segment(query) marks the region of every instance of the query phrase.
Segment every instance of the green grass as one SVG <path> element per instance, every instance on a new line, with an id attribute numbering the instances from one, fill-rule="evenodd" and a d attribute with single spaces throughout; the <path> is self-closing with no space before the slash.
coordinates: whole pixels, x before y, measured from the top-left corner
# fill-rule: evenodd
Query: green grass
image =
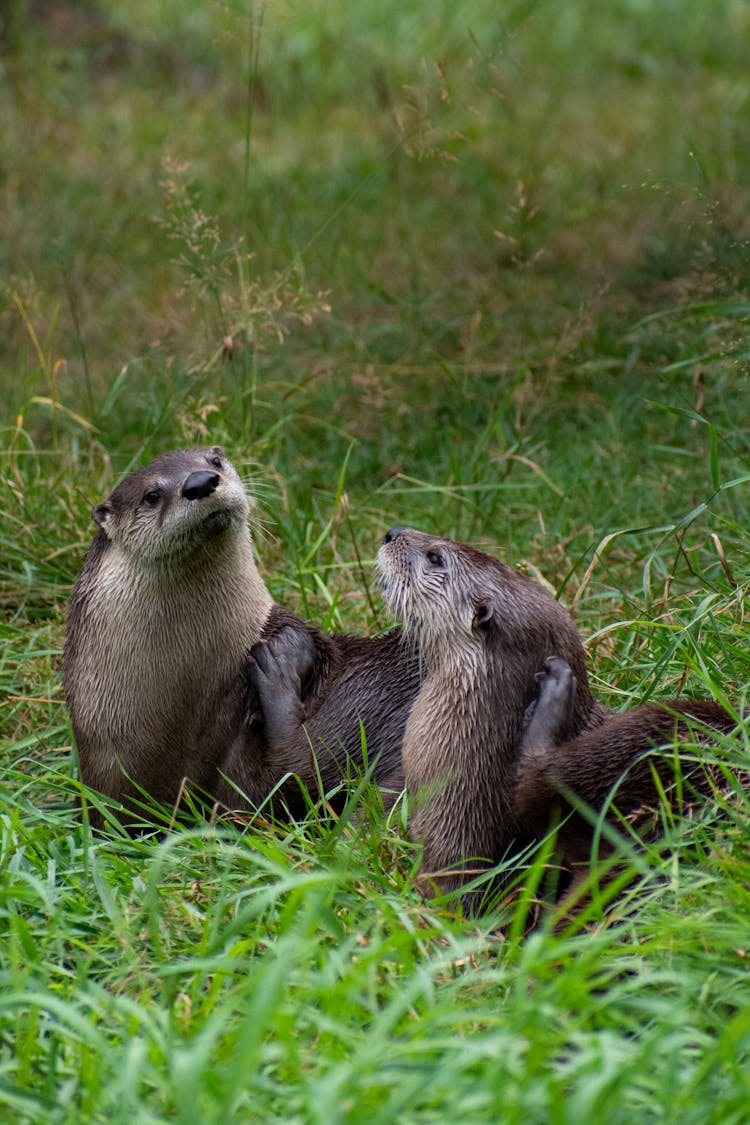
<path id="1" fill-rule="evenodd" d="M 530 938 L 523 935 L 549 852 L 530 856 L 505 925 L 468 923 L 418 892 L 416 855 L 399 817 L 336 821 L 315 809 L 302 825 L 186 826 L 160 839 L 92 838 L 73 812 L 77 784 L 59 677 L 65 600 L 93 529 L 89 511 L 129 466 L 169 447 L 206 438 L 223 443 L 257 494 L 263 568 L 275 597 L 325 627 L 370 631 L 386 625 L 370 565 L 380 535 L 400 523 L 466 538 L 539 575 L 572 607 L 588 645 L 597 694 L 613 707 L 690 690 L 748 706 L 750 303 L 747 12 L 732 3 L 498 3 L 141 3 L 12 4 L 1 28 L 0 159 L 6 171 L 0 221 L 0 597 L 3 609 L 0 678 L 0 1111 L 11 1121 L 557 1122 L 746 1122 L 750 1101 L 749 800 L 738 793 L 721 814 L 665 821 L 665 842 L 627 856 L 621 900 L 597 885 L 577 921 L 547 918 Z M 746 762 L 747 744 L 726 751 Z"/>

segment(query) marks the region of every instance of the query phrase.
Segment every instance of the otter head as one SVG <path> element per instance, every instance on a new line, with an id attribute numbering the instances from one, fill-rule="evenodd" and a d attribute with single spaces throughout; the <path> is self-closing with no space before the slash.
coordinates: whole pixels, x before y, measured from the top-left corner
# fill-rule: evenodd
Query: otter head
<path id="1" fill-rule="evenodd" d="M 113 491 L 107 499 L 93 509 L 93 517 L 113 546 L 139 564 L 177 563 L 188 558 L 197 550 L 220 537 L 245 532 L 249 510 L 247 495 L 238 475 L 219 445 L 208 448 L 179 449 L 159 456 L 146 466 L 131 473 Z"/>
<path id="2" fill-rule="evenodd" d="M 494 660 L 498 668 L 517 660 L 520 655 L 538 649 L 543 655 L 556 650 L 554 637 L 564 634 L 578 638 L 563 608 L 535 582 L 495 559 L 462 543 L 404 528 L 395 528 L 387 533 L 377 555 L 378 574 L 387 608 L 402 620 L 405 635 L 413 640 L 421 655 L 427 671 L 484 653 L 483 661 Z"/>

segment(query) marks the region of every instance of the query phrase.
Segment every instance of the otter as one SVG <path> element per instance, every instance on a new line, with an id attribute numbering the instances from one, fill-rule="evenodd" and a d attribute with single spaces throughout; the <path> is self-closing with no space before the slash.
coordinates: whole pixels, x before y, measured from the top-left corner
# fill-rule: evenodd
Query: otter
<path id="1" fill-rule="evenodd" d="M 387 607 L 403 621 L 404 634 L 417 646 L 422 666 L 422 684 L 407 721 L 402 750 L 411 834 L 423 843 L 422 873 L 430 873 L 439 890 L 452 896 L 461 890 L 464 910 L 475 913 L 478 897 L 465 890 L 469 872 L 491 868 L 507 855 L 544 836 L 567 790 L 597 810 L 602 808 L 615 782 L 648 749 L 693 722 L 731 731 L 735 720 L 722 708 L 710 702 L 651 704 L 626 715 L 613 714 L 595 700 L 590 690 L 581 638 L 564 608 L 535 582 L 488 555 L 466 545 L 398 527 L 387 533 L 378 553 L 377 566 Z M 617 796 L 617 806 L 627 814 L 658 794 L 647 764 L 626 773 Z M 594 833 L 583 817 L 569 837 L 567 863 L 581 858 Z M 506 883 L 500 875 L 488 889 L 494 896 Z"/>
<path id="2" fill-rule="evenodd" d="M 275 791 L 286 813 L 294 814 L 305 808 L 305 792 L 335 787 L 351 760 L 356 768 L 363 765 L 363 729 L 376 782 L 400 784 L 400 747 L 406 717 L 418 687 L 418 669 L 398 630 L 377 638 L 325 634 L 275 604 L 258 570 L 248 523 L 249 501 L 241 480 L 220 446 L 168 451 L 127 476 L 92 513 L 98 527 L 71 594 L 63 659 L 63 681 L 84 783 L 128 809 L 124 822 L 144 817 L 144 793 L 162 805 L 174 806 L 187 781 L 193 791 L 232 809 L 256 809 Z M 249 692 L 249 670 L 263 667 L 249 657 L 253 645 L 281 637 L 295 664 L 286 673 L 299 698 L 292 715 L 308 720 L 316 735 L 316 754 L 302 737 L 272 749 Z M 100 827 L 104 818 L 92 808 L 91 822 Z"/>
<path id="3" fill-rule="evenodd" d="M 609 713 L 591 694 L 581 638 L 564 607 L 532 579 L 467 545 L 403 528 L 388 531 L 377 555 L 377 567 L 386 605 L 403 623 L 404 634 L 417 648 L 422 667 L 422 686 L 408 718 L 402 749 L 403 770 L 409 802 L 410 835 L 423 843 L 422 872 L 430 873 L 440 892 L 451 893 L 466 885 L 466 871 L 494 866 L 515 845 L 522 846 L 528 838 L 513 806 L 517 751 L 522 739 L 524 718 L 536 694 L 536 677 L 548 652 L 563 653 L 580 686 L 562 723 L 562 738 L 573 738 L 582 731 L 599 727 Z M 464 907 L 472 914 L 477 906 L 474 895 L 463 894 Z"/>

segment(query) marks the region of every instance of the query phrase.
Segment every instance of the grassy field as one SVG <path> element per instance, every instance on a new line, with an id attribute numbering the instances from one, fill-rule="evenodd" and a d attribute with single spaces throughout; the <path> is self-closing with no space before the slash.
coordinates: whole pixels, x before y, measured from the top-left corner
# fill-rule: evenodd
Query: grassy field
<path id="1" fill-rule="evenodd" d="M 274 597 L 324 627 L 372 632 L 386 626 L 370 565 L 381 534 L 398 523 L 468 539 L 545 580 L 572 609 L 587 642 L 596 692 L 614 708 L 680 691 L 748 704 L 750 545 L 750 170 L 747 6 L 730 0 L 688 6 L 673 0 L 381 3 L 100 0 L 15 0 L 0 21 L 0 277 L 2 704 L 0 755 L 0 1119 L 18 1122 L 464 1122 L 746 1123 L 750 1114 L 750 802 L 742 793 L 700 818 L 665 818 L 665 841 L 640 853 L 623 841 L 628 886 L 617 905 L 601 887 L 578 920 L 523 935 L 548 854 L 530 856 L 519 903 L 506 918 L 476 925 L 418 895 L 418 856 L 397 816 L 368 828 L 315 810 L 304 824 L 238 830 L 199 823 L 158 839 L 91 838 L 74 814 L 75 766 L 59 677 L 66 597 L 93 530 L 89 510 L 130 466 L 178 444 L 219 441 L 252 481 L 263 531 L 258 551 Z M 742 762 L 748 743 L 718 750 Z"/>

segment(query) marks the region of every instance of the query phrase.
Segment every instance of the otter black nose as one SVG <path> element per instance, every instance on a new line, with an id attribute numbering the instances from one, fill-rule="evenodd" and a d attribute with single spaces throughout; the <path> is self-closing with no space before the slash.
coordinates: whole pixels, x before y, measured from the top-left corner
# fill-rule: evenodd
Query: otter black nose
<path id="1" fill-rule="evenodd" d="M 402 532 L 408 529 L 401 527 L 395 527 L 386 532 L 383 539 L 384 544 L 388 544 L 394 539 Z"/>
<path id="2" fill-rule="evenodd" d="M 206 471 L 197 471 L 190 474 L 183 484 L 182 495 L 185 499 L 191 501 L 205 498 L 213 493 L 220 484 L 220 478 L 218 474 Z"/>

